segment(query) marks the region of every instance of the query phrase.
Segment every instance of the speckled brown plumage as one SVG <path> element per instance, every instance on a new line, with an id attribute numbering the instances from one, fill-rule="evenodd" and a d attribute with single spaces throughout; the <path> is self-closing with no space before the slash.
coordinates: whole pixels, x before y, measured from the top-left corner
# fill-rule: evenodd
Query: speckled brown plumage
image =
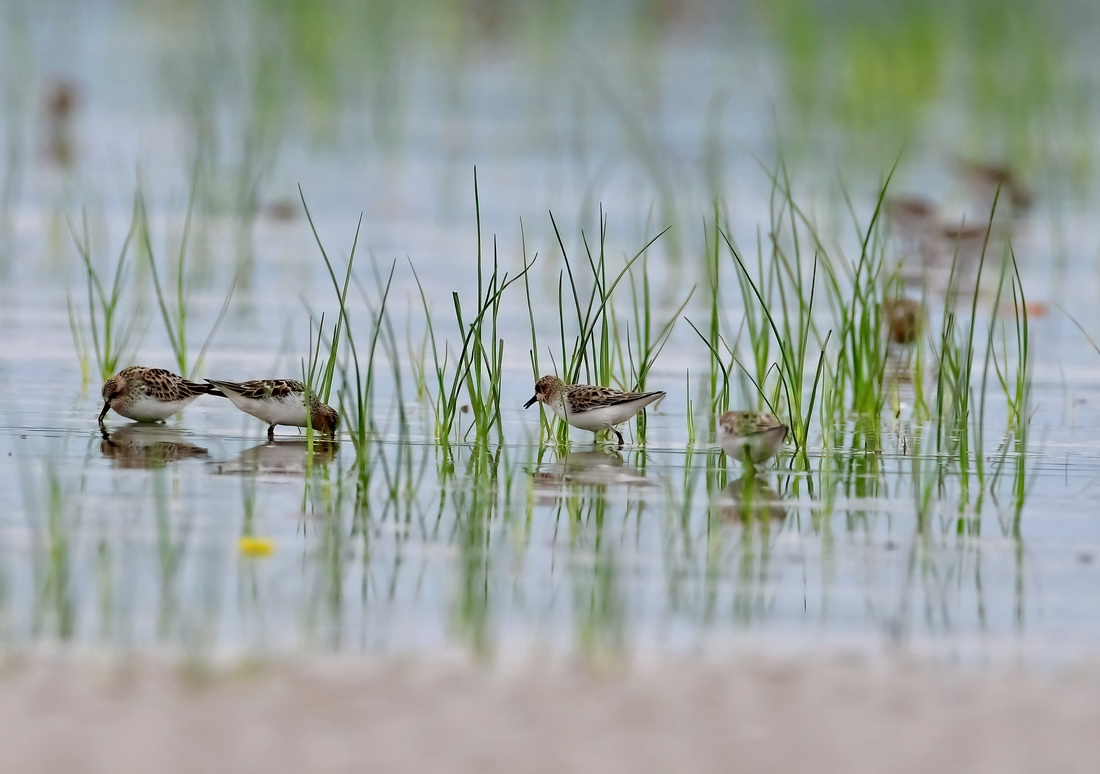
<path id="1" fill-rule="evenodd" d="M 198 396 L 206 394 L 221 395 L 219 391 L 210 385 L 190 381 L 165 369 L 136 366 L 128 366 L 106 381 L 101 391 L 104 405 L 98 419 L 101 425 L 108 410 L 112 409 L 121 416 L 139 421 L 160 421 L 180 411 Z"/>
<path id="2" fill-rule="evenodd" d="M 640 392 L 624 391 L 602 386 L 579 384 L 569 385 L 557 377 L 549 375 L 539 379 L 535 386 L 535 394 L 524 406 L 528 408 L 536 402 L 544 403 L 560 418 L 572 426 L 598 433 L 608 430 L 616 434 L 620 446 L 624 444 L 623 435 L 614 427 L 634 416 L 648 406 L 666 395 L 663 391 Z"/>
<path id="3" fill-rule="evenodd" d="M 883 312 L 890 340 L 899 344 L 910 344 L 916 340 L 923 326 L 924 312 L 920 303 L 912 299 L 901 298 L 883 301 Z"/>
<path id="4" fill-rule="evenodd" d="M 730 411 L 721 415 L 718 419 L 719 440 L 724 449 L 731 457 L 741 460 L 747 457 L 752 464 L 757 464 L 766 460 L 774 455 L 785 440 L 788 430 L 773 414 L 765 412 Z"/>
<path id="5" fill-rule="evenodd" d="M 305 427 L 307 423 L 305 404 L 306 387 L 302 382 L 288 379 L 253 380 L 242 382 L 233 382 L 207 379 L 242 411 L 269 423 L 268 434 L 269 439 L 274 439 L 274 428 L 278 425 Z M 339 423 L 339 416 L 337 412 L 318 398 L 315 394 L 311 394 L 308 421 L 317 432 L 333 437 Z"/>

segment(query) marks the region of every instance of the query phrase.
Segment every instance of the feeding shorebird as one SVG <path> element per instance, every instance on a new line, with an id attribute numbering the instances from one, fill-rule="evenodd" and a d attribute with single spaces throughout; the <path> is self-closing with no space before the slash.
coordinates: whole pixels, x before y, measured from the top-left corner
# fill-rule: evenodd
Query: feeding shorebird
<path id="1" fill-rule="evenodd" d="M 984 204 L 991 201 L 999 189 L 1013 208 L 1013 213 L 1018 214 L 1028 209 L 1032 203 L 1032 193 L 1014 169 L 1009 164 L 994 162 L 982 162 L 971 160 L 959 159 L 959 167 L 964 177 L 976 192 L 980 194 Z"/>
<path id="2" fill-rule="evenodd" d="M 910 344 L 917 340 L 924 323 L 924 311 L 921 303 L 913 299 L 902 298 L 885 300 L 882 305 L 883 315 L 886 323 L 889 339 L 897 344 Z"/>
<path id="3" fill-rule="evenodd" d="M 339 421 L 339 414 L 315 395 L 310 396 L 310 408 L 307 416 L 305 396 L 305 386 L 299 381 L 285 379 L 255 380 L 243 382 L 234 382 L 206 379 L 209 383 L 221 391 L 239 409 L 268 423 L 268 440 L 274 440 L 274 430 L 277 425 L 304 427 L 309 423 L 315 431 L 334 438 Z"/>
<path id="4" fill-rule="evenodd" d="M 936 216 L 936 207 L 931 201 L 923 197 L 915 195 L 899 195 L 885 198 L 882 203 L 882 210 L 887 221 L 901 234 L 905 236 L 920 236 L 934 224 Z"/>
<path id="5" fill-rule="evenodd" d="M 788 430 L 773 414 L 763 412 L 729 411 L 718 417 L 719 439 L 722 447 L 729 456 L 741 461 L 748 459 L 752 466 L 763 462 L 776 453 L 786 437 Z"/>
<path id="6" fill-rule="evenodd" d="M 108 411 L 112 409 L 121 416 L 141 422 L 162 421 L 182 410 L 199 396 L 205 394 L 220 395 L 219 390 L 211 385 L 193 382 L 164 369 L 138 366 L 128 366 L 106 381 L 100 392 L 105 403 L 97 421 L 101 426 Z"/>
<path id="7" fill-rule="evenodd" d="M 608 430 L 616 434 L 620 447 L 624 444 L 623 436 L 615 427 L 636 415 L 647 406 L 664 397 L 666 393 L 662 391 L 640 392 L 629 392 L 601 386 L 577 384 L 567 384 L 556 376 L 548 375 L 539 379 L 535 386 L 535 394 L 523 407 L 528 408 L 538 402 L 544 403 L 561 419 L 571 426 L 591 431 L 598 437 L 599 433 Z"/>

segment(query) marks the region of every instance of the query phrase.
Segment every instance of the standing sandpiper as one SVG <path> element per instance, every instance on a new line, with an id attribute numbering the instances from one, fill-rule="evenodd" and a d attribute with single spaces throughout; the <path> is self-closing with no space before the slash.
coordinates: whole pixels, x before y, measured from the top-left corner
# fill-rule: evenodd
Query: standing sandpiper
<path id="1" fill-rule="evenodd" d="M 535 386 L 535 394 L 523 407 L 528 408 L 538 402 L 546 404 L 554 414 L 571 426 L 591 431 L 598 437 L 599 433 L 608 430 L 616 434 L 620 448 L 624 443 L 623 436 L 615 427 L 636 415 L 647 406 L 664 397 L 666 393 L 662 391 L 642 392 L 628 392 L 606 387 L 580 384 L 568 385 L 556 376 L 548 375 L 539 379 Z"/>

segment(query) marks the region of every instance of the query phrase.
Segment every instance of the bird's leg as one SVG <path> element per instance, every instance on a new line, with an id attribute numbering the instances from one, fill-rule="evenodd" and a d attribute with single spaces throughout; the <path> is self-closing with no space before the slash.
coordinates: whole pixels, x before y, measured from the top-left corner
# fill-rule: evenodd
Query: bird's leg
<path id="1" fill-rule="evenodd" d="M 624 445 L 624 439 L 621 433 L 616 428 L 612 427 L 610 431 L 614 432 L 618 439 L 618 448 L 622 449 Z"/>
<path id="2" fill-rule="evenodd" d="M 267 435 L 269 442 L 274 442 L 274 436 L 275 424 L 271 424 L 268 429 Z"/>

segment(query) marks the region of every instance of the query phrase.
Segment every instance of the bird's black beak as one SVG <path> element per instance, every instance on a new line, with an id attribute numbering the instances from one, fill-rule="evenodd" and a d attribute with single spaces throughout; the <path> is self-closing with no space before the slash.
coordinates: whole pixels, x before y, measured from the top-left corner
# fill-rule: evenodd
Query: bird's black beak
<path id="1" fill-rule="evenodd" d="M 537 402 L 538 397 L 537 394 L 524 404 L 524 408 L 527 409 Z"/>
<path id="2" fill-rule="evenodd" d="M 98 422 L 101 426 L 103 424 L 103 420 L 110 408 L 110 404 L 109 401 L 105 401 L 103 408 L 98 418 Z"/>

